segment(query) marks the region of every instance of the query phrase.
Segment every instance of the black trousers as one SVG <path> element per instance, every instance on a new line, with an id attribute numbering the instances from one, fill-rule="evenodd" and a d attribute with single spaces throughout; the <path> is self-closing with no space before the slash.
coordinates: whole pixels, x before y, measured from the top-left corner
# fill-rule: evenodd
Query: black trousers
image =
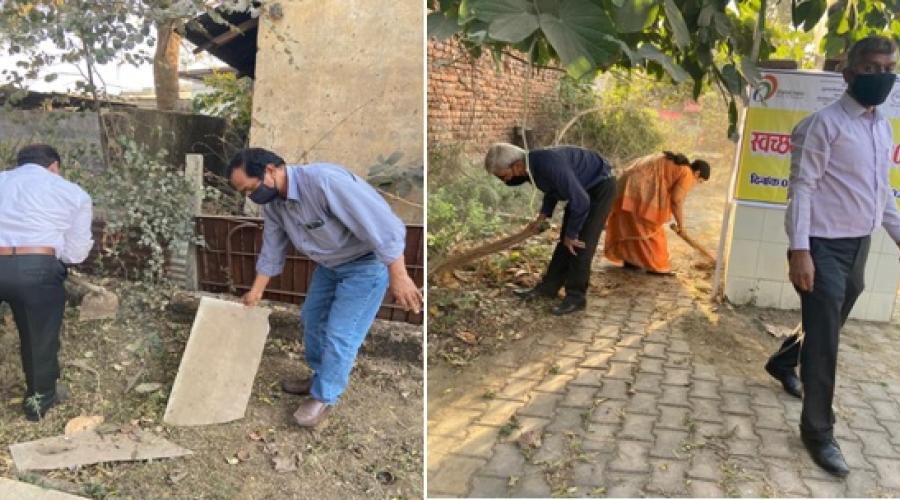
<path id="1" fill-rule="evenodd" d="M 813 292 L 800 292 L 803 334 L 787 338 L 781 348 L 773 357 L 773 364 L 777 370 L 792 370 L 800 363 L 800 375 L 803 385 L 803 405 L 800 428 L 803 435 L 816 439 L 829 439 L 833 437 L 834 414 L 832 410 L 839 339 L 839 334 L 857 299 L 864 289 L 864 272 L 870 245 L 870 237 L 835 239 L 810 238 L 810 250 L 815 268 Z"/>
<path id="2" fill-rule="evenodd" d="M 58 358 L 60 329 L 62 322 L 65 304 L 64 282 L 67 272 L 62 263 L 53 256 L 37 255 L 17 255 L 13 256 L 0 256 L 0 303 L 6 302 L 10 305 L 19 334 L 21 358 L 26 380 L 26 398 L 37 393 L 43 395 L 54 395 L 60 372 Z"/>
<path id="3" fill-rule="evenodd" d="M 576 255 L 572 255 L 562 243 L 569 221 L 568 210 L 564 215 L 560 238 L 542 281 L 538 286 L 542 293 L 554 296 L 564 285 L 567 297 L 579 301 L 585 300 L 589 282 L 591 264 L 611 207 L 616 195 L 616 180 L 612 175 L 587 191 L 590 198 L 590 210 L 578 238 L 585 243 L 585 248 L 577 251 Z"/>

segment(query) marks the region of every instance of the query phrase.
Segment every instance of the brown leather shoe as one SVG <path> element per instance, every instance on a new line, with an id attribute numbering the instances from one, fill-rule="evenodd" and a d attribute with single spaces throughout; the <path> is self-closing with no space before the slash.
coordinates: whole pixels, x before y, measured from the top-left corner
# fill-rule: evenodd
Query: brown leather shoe
<path id="1" fill-rule="evenodd" d="M 333 406 L 319 401 L 313 398 L 307 398 L 298 408 L 293 415 L 294 419 L 299 426 L 304 427 L 315 427 L 322 423 L 331 412 L 333 408 Z"/>
<path id="2" fill-rule="evenodd" d="M 309 395 L 312 384 L 312 378 L 308 378 L 306 379 L 286 379 L 281 381 L 281 387 L 284 392 L 297 395 Z"/>

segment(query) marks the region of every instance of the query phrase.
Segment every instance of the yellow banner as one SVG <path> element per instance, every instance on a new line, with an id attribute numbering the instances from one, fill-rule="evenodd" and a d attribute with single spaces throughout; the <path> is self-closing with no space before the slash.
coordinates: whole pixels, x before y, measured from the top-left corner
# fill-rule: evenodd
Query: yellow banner
<path id="1" fill-rule="evenodd" d="M 746 112 L 739 148 L 737 182 L 735 188 L 735 196 L 738 200 L 774 204 L 785 204 L 787 200 L 787 188 L 790 169 L 791 147 L 790 135 L 796 124 L 816 110 L 836 100 L 843 91 L 845 85 L 838 74 L 807 73 L 801 72 L 766 72 L 764 78 L 764 84 L 753 94 Z M 895 146 L 893 150 L 889 180 L 900 209 L 900 145 L 900 96 L 900 85 L 896 85 L 891 98 L 880 109 L 888 116 L 893 128 Z"/>

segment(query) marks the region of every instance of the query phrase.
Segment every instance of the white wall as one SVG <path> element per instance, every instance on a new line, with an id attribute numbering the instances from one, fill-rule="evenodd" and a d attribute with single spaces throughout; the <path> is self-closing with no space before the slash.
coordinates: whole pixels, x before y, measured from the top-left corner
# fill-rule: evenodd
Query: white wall
<path id="1" fill-rule="evenodd" d="M 788 243 L 784 227 L 784 207 L 758 206 L 737 204 L 732 211 L 730 246 L 727 250 L 727 268 L 725 274 L 725 294 L 732 303 L 739 304 L 753 303 L 757 306 L 784 309 L 800 309 L 800 299 L 788 279 L 787 256 Z M 891 320 L 900 280 L 900 250 L 880 227 L 873 236 L 865 277 L 866 288 L 851 313 L 850 318 L 886 322 Z"/>

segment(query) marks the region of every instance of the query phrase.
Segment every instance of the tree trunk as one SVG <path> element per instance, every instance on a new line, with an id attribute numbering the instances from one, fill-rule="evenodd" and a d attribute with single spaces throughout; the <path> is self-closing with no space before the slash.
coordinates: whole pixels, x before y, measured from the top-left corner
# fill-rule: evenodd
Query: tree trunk
<path id="1" fill-rule="evenodd" d="M 179 96 L 179 79 L 178 74 L 181 36 L 174 29 L 176 21 L 169 21 L 157 25 L 157 43 L 154 58 L 154 84 L 158 110 L 175 110 Z"/>

